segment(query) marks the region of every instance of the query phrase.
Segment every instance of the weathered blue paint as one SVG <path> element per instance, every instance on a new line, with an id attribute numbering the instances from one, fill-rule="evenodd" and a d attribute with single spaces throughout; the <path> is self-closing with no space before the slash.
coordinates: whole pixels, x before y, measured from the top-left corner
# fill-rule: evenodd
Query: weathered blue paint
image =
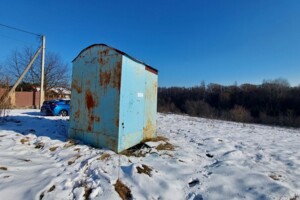
<path id="1" fill-rule="evenodd" d="M 145 66 L 139 63 L 133 61 L 125 56 L 124 56 L 122 60 L 122 76 L 121 85 L 120 112 L 120 119 L 121 125 L 119 128 L 120 137 L 119 138 L 119 150 L 126 149 L 142 141 L 143 137 L 144 114 L 145 104 L 144 96 L 145 90 Z"/>
<path id="2" fill-rule="evenodd" d="M 113 150 L 119 152 L 137 144 L 146 138 L 155 137 L 156 115 L 157 87 L 157 71 L 141 62 L 118 50 L 104 45 L 92 45 L 81 52 L 73 61 L 72 88 L 72 94 L 70 114 L 69 137 L 81 140 L 88 144 L 98 147 L 105 147 Z M 145 69 L 151 69 L 150 71 Z"/>

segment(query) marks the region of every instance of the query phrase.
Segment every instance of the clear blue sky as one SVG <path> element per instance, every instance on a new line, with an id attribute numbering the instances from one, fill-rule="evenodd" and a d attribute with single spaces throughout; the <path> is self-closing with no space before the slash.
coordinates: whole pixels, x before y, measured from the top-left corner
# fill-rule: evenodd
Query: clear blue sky
<path id="1" fill-rule="evenodd" d="M 237 81 L 238 84 L 247 83 L 260 84 L 265 79 L 285 78 L 293 85 L 300 85 L 300 0 L 294 0 L 193 0 L 155 0 L 147 1 L 137 0 L 133 1 L 117 0 L 112 1 L 102 0 L 77 1 L 73 0 L 50 0 L 46 1 L 18 0 L 0 0 L 0 23 L 16 27 L 37 33 L 45 34 L 47 50 L 59 53 L 66 62 L 70 63 L 83 48 L 95 43 L 103 43 L 119 49 L 138 59 L 143 61 L 159 70 L 159 86 L 190 86 L 199 85 L 202 79 L 207 83 L 217 83 L 229 85 Z M 36 37 L 0 27 L 0 62 L 4 62 L 13 49 L 28 45 L 37 46 L 39 41 Z"/>

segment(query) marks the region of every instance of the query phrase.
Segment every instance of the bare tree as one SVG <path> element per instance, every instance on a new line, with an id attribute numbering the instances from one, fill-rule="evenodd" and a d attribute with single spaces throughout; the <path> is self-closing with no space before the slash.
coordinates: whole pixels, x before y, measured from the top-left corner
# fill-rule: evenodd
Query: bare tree
<path id="1" fill-rule="evenodd" d="M 46 52 L 45 63 L 45 77 L 44 88 L 46 92 L 53 88 L 70 88 L 70 78 L 71 78 L 69 69 L 68 64 L 63 61 L 60 55 L 54 52 Z M 13 82 L 19 77 L 26 67 L 34 55 L 35 51 L 32 47 L 26 47 L 21 51 L 17 50 L 13 51 L 7 59 L 5 66 L 6 71 L 10 76 Z M 33 65 L 28 72 L 24 78 L 23 82 L 40 85 L 41 67 L 40 69 L 41 64 L 40 63 L 41 59 L 39 54 L 39 56 L 33 64 Z"/>

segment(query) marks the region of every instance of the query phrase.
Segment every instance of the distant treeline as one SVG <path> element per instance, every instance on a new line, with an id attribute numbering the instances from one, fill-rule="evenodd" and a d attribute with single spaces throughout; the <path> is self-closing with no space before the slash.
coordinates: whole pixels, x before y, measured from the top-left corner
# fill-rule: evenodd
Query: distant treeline
<path id="1" fill-rule="evenodd" d="M 300 87 L 291 87 L 287 81 L 283 79 L 278 79 L 270 81 L 263 81 L 262 85 L 244 84 L 240 85 L 224 86 L 217 84 L 208 84 L 207 87 L 203 81 L 200 86 L 197 86 L 188 88 L 184 87 L 162 87 L 158 88 L 158 111 L 161 112 L 182 113 L 194 116 L 243 122 L 268 124 L 284 126 L 300 127 Z"/>

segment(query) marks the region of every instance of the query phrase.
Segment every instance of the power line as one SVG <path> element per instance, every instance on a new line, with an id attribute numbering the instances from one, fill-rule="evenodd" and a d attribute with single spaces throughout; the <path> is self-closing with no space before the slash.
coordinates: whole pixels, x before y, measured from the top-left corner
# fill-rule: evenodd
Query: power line
<path id="1" fill-rule="evenodd" d="M 38 34 L 24 30 L 14 27 L 2 24 L 0 24 L 0 26 L 1 26 L 11 29 L 15 30 L 29 34 L 36 35 L 34 36 L 39 36 L 40 38 L 41 34 Z"/>

